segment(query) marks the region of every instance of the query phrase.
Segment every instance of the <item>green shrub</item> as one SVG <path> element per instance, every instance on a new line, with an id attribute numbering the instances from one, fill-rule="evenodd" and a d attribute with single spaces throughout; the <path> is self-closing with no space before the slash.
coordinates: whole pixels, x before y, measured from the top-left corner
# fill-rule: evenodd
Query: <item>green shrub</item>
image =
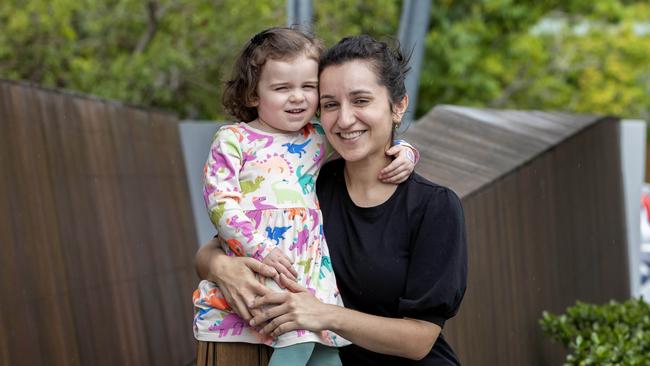
<path id="1" fill-rule="evenodd" d="M 540 321 L 543 331 L 553 339 L 565 345 L 570 351 L 565 365 L 650 365 L 650 305 L 642 299 L 631 299 L 621 304 L 614 301 L 604 305 L 596 305 L 579 302 L 575 305 L 566 309 L 566 314 L 554 315 L 545 311 Z"/>

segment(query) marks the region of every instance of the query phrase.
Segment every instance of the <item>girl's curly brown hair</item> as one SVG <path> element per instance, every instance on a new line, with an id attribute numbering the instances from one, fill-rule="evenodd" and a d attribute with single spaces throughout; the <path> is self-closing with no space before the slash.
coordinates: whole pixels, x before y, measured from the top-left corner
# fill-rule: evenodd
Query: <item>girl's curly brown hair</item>
<path id="1" fill-rule="evenodd" d="M 318 62 L 323 48 L 322 44 L 319 40 L 296 29 L 283 27 L 273 27 L 265 30 L 257 34 L 246 43 L 243 49 L 235 62 L 231 79 L 226 82 L 222 100 L 223 106 L 228 113 L 240 121 L 249 122 L 254 120 L 258 117 L 257 108 L 253 106 L 257 98 L 256 88 L 261 76 L 263 66 L 268 59 L 279 60 L 290 60 L 298 56 L 303 55 Z"/>

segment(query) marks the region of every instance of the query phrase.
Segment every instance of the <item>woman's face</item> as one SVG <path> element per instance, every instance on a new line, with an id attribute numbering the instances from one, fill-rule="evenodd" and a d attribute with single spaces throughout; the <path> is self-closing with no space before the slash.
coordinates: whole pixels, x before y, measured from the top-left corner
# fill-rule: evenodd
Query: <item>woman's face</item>
<path id="1" fill-rule="evenodd" d="M 392 114 L 388 91 L 386 87 L 378 83 L 378 79 L 370 63 L 362 60 L 353 60 L 340 65 L 329 66 L 321 72 L 319 83 L 320 97 L 321 121 L 328 139 L 337 152 L 348 162 L 353 162 L 377 158 L 386 159 L 385 151 L 390 145 L 391 134 L 394 117 L 401 116 L 403 102 L 393 108 L 397 114 Z"/>

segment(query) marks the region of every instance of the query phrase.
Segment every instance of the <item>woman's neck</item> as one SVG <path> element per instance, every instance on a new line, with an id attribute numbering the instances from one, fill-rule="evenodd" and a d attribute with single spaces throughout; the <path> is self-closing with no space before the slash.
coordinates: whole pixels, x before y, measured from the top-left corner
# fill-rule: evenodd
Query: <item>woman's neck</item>
<path id="1" fill-rule="evenodd" d="M 386 201 L 394 192 L 398 185 L 383 183 L 378 178 L 379 172 L 391 162 L 390 158 L 384 155 L 383 157 L 370 158 L 355 162 L 350 162 L 346 161 L 344 171 L 346 184 L 348 192 L 353 201 L 357 206 L 364 207 L 371 207 L 376 206 Z"/>

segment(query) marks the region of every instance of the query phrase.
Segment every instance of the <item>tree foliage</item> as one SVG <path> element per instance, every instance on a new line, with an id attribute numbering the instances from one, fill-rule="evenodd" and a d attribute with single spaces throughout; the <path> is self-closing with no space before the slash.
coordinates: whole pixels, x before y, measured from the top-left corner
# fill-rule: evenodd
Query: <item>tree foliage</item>
<path id="1" fill-rule="evenodd" d="M 425 57 L 421 78 L 418 115 L 426 113 L 433 105 L 443 103 L 504 108 L 549 109 L 650 118 L 650 5 L 645 2 L 618 0 L 524 1 L 506 0 L 440 0 L 433 2 L 430 27 L 425 43 Z M 228 78 L 232 63 L 244 42 L 260 29 L 285 23 L 286 0 L 244 2 L 236 0 L 5 0 L 0 3 L 0 77 L 25 80 L 138 104 L 176 110 L 182 118 L 224 118 L 220 102 L 223 81 Z M 345 35 L 365 33 L 377 36 L 396 35 L 402 2 L 391 0 L 314 0 L 314 32 L 330 46 Z"/>

